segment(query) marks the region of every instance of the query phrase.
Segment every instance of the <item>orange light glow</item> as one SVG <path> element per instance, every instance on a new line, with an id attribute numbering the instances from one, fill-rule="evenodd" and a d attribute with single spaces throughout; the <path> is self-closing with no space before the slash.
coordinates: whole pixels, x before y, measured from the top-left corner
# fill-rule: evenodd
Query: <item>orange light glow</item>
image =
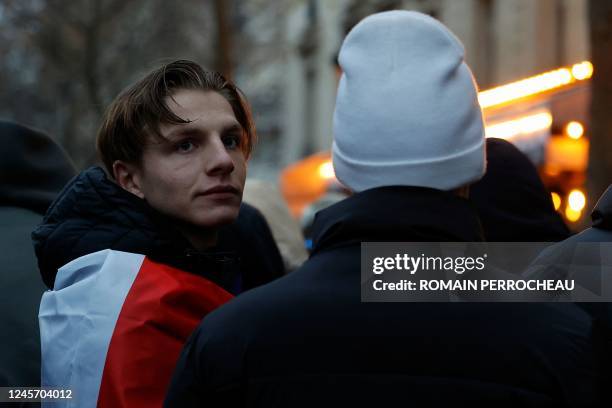
<path id="1" fill-rule="evenodd" d="M 280 178 L 280 183 L 281 191 L 290 208 L 292 215 L 296 218 L 301 217 L 302 212 L 305 207 L 325 194 L 329 184 L 334 180 L 321 177 L 321 169 L 324 168 L 326 163 L 331 163 L 331 156 L 329 152 L 322 152 L 310 156 L 285 168 L 281 173 Z"/>
<path id="2" fill-rule="evenodd" d="M 554 206 L 555 210 L 559 210 L 559 209 L 561 205 L 561 198 L 559 194 L 552 191 L 551 196 Z"/>
<path id="3" fill-rule="evenodd" d="M 565 134 L 569 137 L 573 139 L 578 139 L 583 136 L 584 132 L 584 128 L 582 124 L 579 122 L 575 121 L 571 121 L 566 125 L 565 130 Z"/>
<path id="4" fill-rule="evenodd" d="M 582 172 L 587 171 L 589 155 L 589 139 L 584 137 L 578 139 L 574 139 L 567 137 L 551 137 L 545 147 L 545 171 L 548 173 L 557 173 L 564 171 Z"/>
<path id="5" fill-rule="evenodd" d="M 479 101 L 482 108 L 488 108 L 510 102 L 525 97 L 531 96 L 558 88 L 575 82 L 590 79 L 593 73 L 593 66 L 588 60 L 569 67 L 564 67 L 521 80 L 480 92 L 478 96 Z"/>

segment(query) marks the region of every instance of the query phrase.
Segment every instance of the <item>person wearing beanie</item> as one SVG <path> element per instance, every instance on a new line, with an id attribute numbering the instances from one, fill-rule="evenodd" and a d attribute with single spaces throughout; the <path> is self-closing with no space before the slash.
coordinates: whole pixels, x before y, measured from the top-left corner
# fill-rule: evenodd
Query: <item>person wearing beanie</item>
<path id="1" fill-rule="evenodd" d="M 317 213 L 313 226 L 313 250 L 310 259 L 291 274 L 235 298 L 205 317 L 182 350 L 164 404 L 169 407 L 223 406 L 286 407 L 341 406 L 485 406 L 506 407 L 529 406 L 589 406 L 597 403 L 590 320 L 586 313 L 571 305 L 448 303 L 378 303 L 361 301 L 361 243 L 375 241 L 470 242 L 483 240 L 477 212 L 467 198 L 469 185 L 483 176 L 486 165 L 482 113 L 478 104 L 476 84 L 465 61 L 462 44 L 447 28 L 433 18 L 416 12 L 393 11 L 372 15 L 356 25 L 343 42 L 338 59 L 342 69 L 334 118 L 333 165 L 338 179 L 355 194 Z"/>

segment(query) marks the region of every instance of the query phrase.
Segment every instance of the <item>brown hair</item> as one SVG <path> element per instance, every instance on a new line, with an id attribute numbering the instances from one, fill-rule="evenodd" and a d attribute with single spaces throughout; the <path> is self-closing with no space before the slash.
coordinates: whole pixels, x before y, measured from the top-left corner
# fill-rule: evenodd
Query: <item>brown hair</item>
<path id="1" fill-rule="evenodd" d="M 113 176 L 113 163 L 118 160 L 140 165 L 144 147 L 150 135 L 163 139 L 159 129 L 160 123 L 182 124 L 191 122 L 179 117 L 168 108 L 164 98 L 173 95 L 178 89 L 198 89 L 217 92 L 229 102 L 236 118 L 244 130 L 246 137 L 241 146 L 245 157 L 249 157 L 256 138 L 255 130 L 249 105 L 241 91 L 231 82 L 227 80 L 218 72 L 206 70 L 196 63 L 188 60 L 177 60 L 159 67 L 125 90 L 112 102 L 105 112 L 102 123 L 97 134 L 97 147 L 99 155 L 111 177 Z"/>

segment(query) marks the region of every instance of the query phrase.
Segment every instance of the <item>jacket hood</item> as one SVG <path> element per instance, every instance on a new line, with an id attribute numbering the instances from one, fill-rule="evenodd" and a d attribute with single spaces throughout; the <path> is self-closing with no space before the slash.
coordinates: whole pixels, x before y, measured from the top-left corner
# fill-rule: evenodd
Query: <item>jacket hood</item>
<path id="1" fill-rule="evenodd" d="M 482 231 L 476 211 L 470 202 L 451 193 L 435 189 L 420 187 L 391 186 L 371 189 L 354 195 L 317 213 L 313 227 L 313 253 L 339 246 L 343 246 L 366 241 L 405 241 L 436 242 L 441 241 L 478 242 L 483 240 Z"/>
<path id="2" fill-rule="evenodd" d="M 543 184 L 535 167 L 527 156 L 511 143 L 501 139 L 490 138 L 486 142 L 488 163 L 487 172 L 483 178 L 470 187 L 470 199 L 476 206 L 487 241 L 498 242 L 553 242 L 565 240 L 571 233 L 554 207 L 550 193 Z"/>
<path id="3" fill-rule="evenodd" d="M 0 205 L 6 205 L 30 209 L 42 215 L 62 188 L 76 173 L 74 166 L 65 151 L 49 137 L 43 133 L 18 124 L 0 120 L 0 144 L 6 148 L 0 149 Z"/>
<path id="4" fill-rule="evenodd" d="M 594 227 L 603 229 L 612 230 L 612 185 L 607 188 L 607 189 L 598 201 L 591 215 Z"/>
<path id="5" fill-rule="evenodd" d="M 108 179 L 104 170 L 98 167 L 92 167 L 75 178 L 67 185 L 50 207 L 42 222 L 32 234 L 34 246 L 43 280 L 48 287 L 53 287 L 57 269 L 76 258 L 105 249 L 110 249 L 147 255 L 152 259 L 189 271 L 199 272 L 214 264 L 214 272 L 219 269 L 218 261 L 229 267 L 233 260 L 224 256 L 229 254 L 198 252 L 189 243 L 173 226 L 172 222 L 151 208 L 145 201 L 122 189 L 115 183 Z M 218 281 L 216 277 L 206 277 Z"/>

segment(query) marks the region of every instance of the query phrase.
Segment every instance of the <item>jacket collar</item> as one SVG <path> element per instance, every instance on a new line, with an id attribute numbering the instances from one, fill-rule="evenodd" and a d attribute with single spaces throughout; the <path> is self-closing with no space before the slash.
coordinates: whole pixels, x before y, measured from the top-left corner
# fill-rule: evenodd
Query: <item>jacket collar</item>
<path id="1" fill-rule="evenodd" d="M 229 284 L 236 272 L 238 262 L 237 255 L 233 252 L 196 251 L 175 227 L 175 222 L 151 208 L 145 201 L 122 189 L 115 183 L 108 179 L 104 170 L 98 167 L 93 167 L 83 172 L 69 183 L 50 207 L 42 222 L 32 234 L 40 271 L 47 286 L 52 287 L 59 267 L 81 256 L 106 249 L 110 249 L 142 254 L 158 262 L 201 275 L 225 287 Z"/>
<path id="2" fill-rule="evenodd" d="M 313 253 L 333 247 L 353 244 L 366 241 L 444 241 L 475 242 L 483 240 L 482 229 L 477 214 L 470 201 L 444 191 L 421 187 L 391 186 L 363 191 L 319 212 L 316 216 L 313 227 L 313 238 L 314 246 Z"/>

